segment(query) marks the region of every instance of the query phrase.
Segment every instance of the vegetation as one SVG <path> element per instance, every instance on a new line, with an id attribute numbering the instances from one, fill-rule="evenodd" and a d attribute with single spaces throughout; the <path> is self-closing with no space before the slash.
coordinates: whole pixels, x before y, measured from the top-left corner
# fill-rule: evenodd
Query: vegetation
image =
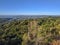
<path id="1" fill-rule="evenodd" d="M 17 20 L 17 19 L 3 24 L 1 22 L 0 25 L 0 45 L 28 45 L 29 42 L 28 37 L 28 23 L 32 21 L 33 21 L 33 19 L 19 20 Z M 60 17 L 48 17 L 44 18 L 39 18 L 35 20 L 36 22 L 34 23 L 37 23 L 37 28 L 38 26 L 36 34 L 37 33 L 37 35 L 36 36 L 38 37 L 36 37 L 37 41 L 38 44 L 36 44 L 39 45 L 40 44 L 41 45 L 45 45 L 46 44 L 47 45 L 51 43 L 52 43 L 53 40 L 57 40 L 58 37 L 60 37 Z M 33 44 L 32 45 L 34 44 L 32 42 L 36 41 L 36 40 L 33 40 L 29 41 Z M 33 25 L 32 24 L 32 26 L 33 26 Z"/>

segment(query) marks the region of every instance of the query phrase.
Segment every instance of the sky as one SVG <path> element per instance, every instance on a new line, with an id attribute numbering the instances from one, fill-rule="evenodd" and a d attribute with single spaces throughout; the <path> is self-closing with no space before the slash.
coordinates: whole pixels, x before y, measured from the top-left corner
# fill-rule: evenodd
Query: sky
<path id="1" fill-rule="evenodd" d="M 0 0 L 0 15 L 60 15 L 60 0 Z"/>

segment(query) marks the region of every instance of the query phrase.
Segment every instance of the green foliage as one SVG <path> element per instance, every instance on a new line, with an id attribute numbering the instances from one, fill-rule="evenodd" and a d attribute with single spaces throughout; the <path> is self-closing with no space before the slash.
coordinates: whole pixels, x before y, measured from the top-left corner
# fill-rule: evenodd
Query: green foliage
<path id="1" fill-rule="evenodd" d="M 28 19 L 30 20 L 14 20 L 10 22 L 2 24 L 0 24 L 0 45 L 25 45 L 28 41 L 29 43 L 28 38 L 28 23 L 30 22 L 34 20 L 32 19 Z M 38 23 L 39 30 L 37 31 L 37 35 L 38 39 L 42 37 L 43 37 L 41 40 L 47 43 L 52 42 L 54 40 L 56 40 L 57 34 L 59 37 L 60 33 L 60 17 L 57 18 L 55 17 L 56 18 L 50 17 L 46 18 L 43 18 L 37 19 Z M 31 40 L 31 42 L 32 42 L 32 41 Z M 34 42 L 34 41 L 33 40 L 33 42 Z M 29 21 L 29 22 L 28 22 L 28 21 Z"/>

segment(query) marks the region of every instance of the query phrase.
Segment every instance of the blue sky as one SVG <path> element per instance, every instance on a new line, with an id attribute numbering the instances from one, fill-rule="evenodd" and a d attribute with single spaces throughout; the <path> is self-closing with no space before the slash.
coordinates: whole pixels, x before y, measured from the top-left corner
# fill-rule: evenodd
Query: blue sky
<path id="1" fill-rule="evenodd" d="M 46 15 L 57 15 L 55 14 L 59 15 L 60 13 L 60 0 L 0 0 L 0 15 L 3 14 L 8 14 L 6 15 L 10 14 L 14 14 L 12 15 L 16 14 L 14 15 L 21 14 L 26 14 L 24 15 L 28 14 L 26 15 L 30 14 L 28 15 L 32 14 L 36 14 L 35 15 L 37 14 L 42 15 L 40 14 L 44 15 L 48 14 Z"/>

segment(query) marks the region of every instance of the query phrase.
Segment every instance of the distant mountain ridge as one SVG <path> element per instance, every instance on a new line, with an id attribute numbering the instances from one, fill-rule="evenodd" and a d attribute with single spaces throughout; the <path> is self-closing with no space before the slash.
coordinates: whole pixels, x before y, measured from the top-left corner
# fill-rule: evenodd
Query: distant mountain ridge
<path id="1" fill-rule="evenodd" d="M 55 16 L 60 16 L 60 15 L 0 15 L 0 18 L 33 18 L 33 17 L 37 18 L 44 17 Z"/>
<path id="2" fill-rule="evenodd" d="M 56 16 L 52 15 L 0 15 L 0 23 L 9 22 L 12 20 L 17 20 L 17 19 L 21 20 L 26 19 L 32 19 L 41 18 L 45 18 L 43 17 L 47 18 L 45 17 L 51 17 L 49 16 L 54 17 L 60 17 L 60 16 L 54 15 Z"/>

